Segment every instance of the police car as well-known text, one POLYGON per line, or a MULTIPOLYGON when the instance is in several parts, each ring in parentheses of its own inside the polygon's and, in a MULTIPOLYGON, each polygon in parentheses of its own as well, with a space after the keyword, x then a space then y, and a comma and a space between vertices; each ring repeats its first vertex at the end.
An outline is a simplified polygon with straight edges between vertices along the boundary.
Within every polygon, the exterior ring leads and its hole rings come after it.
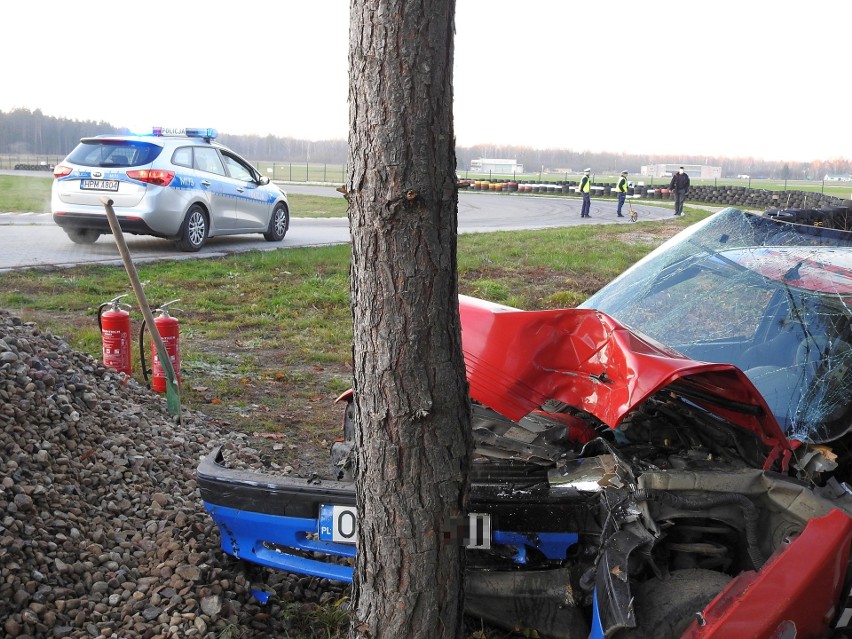
POLYGON ((173 128, 155 127, 150 135, 103 135, 81 139, 78 145, 54 170, 51 206, 54 221, 63 228, 74 243, 93 244, 100 236, 111 232, 104 207, 104 200, 111 200, 122 232, 173 239, 180 250, 192 252, 200 250, 208 237, 252 233, 262 234, 267 241, 282 241, 289 227, 289 207, 286 193, 235 152, 216 142, 217 131, 209 128, 173 128))

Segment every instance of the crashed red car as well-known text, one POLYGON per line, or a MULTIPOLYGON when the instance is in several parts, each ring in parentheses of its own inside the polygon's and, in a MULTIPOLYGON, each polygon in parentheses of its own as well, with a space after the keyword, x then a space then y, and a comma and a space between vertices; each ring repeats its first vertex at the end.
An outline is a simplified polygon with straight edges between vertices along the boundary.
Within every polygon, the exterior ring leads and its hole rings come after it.
MULTIPOLYGON (((470 472, 472 510, 467 545, 466 605, 468 612, 503 627, 536 629, 542 637, 818 638, 847 635, 852 620, 850 554, 852 538, 852 455, 852 216, 849 209, 754 213, 728 208, 691 227, 666 243, 575 309, 528 312, 467 297, 460 297, 463 347, 473 409, 474 458, 470 472), (819 218, 820 226, 796 223, 819 218)), ((351 401, 347 404, 343 439, 331 449, 338 477, 330 479, 280 477, 231 469, 221 448, 202 460, 197 473, 203 501, 220 529, 224 552, 267 566, 346 581, 350 579, 357 517, 349 462, 356 416, 351 401)))

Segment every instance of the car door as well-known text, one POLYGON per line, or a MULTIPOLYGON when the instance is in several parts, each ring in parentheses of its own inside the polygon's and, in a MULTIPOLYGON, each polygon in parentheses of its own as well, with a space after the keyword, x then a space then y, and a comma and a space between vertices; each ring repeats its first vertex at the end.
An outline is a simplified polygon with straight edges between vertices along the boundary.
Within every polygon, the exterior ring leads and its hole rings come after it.
POLYGON ((216 235, 222 232, 231 232, 234 227, 234 202, 237 194, 236 186, 228 176, 218 152, 215 148, 206 146, 195 146, 194 151, 194 168, 198 173, 200 188, 206 195, 209 207, 211 235, 216 235))
POLYGON ((270 193, 264 189, 260 189, 257 174, 248 164, 236 155, 223 150, 221 154, 230 177, 236 184, 235 211, 235 229, 239 231, 252 232, 264 231, 268 226, 273 204, 270 193))

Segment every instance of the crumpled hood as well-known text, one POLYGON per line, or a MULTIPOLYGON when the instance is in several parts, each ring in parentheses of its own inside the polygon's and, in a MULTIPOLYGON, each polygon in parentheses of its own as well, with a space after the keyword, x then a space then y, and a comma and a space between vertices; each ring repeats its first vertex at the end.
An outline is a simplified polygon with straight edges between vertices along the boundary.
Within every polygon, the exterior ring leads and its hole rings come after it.
POLYGON ((524 311, 466 296, 459 296, 463 347, 471 398, 516 421, 552 398, 590 413, 614 429, 632 409, 666 386, 702 408, 728 421, 757 434, 768 447, 787 450, 791 446, 763 398, 742 371, 730 364, 697 362, 661 345, 640 337, 611 317, 597 310, 571 309, 547 311, 524 311))

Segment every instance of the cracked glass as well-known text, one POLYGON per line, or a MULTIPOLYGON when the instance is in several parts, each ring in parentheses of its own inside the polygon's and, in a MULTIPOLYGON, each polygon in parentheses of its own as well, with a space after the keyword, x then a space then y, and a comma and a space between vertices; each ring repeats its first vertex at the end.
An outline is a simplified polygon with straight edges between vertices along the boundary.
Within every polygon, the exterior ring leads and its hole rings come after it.
POLYGON ((817 443, 835 440, 852 428, 852 232, 783 222, 730 207, 695 225, 665 243, 581 305, 607 313, 635 331, 698 361, 734 364, 743 371, 761 393, 788 439, 817 443))

